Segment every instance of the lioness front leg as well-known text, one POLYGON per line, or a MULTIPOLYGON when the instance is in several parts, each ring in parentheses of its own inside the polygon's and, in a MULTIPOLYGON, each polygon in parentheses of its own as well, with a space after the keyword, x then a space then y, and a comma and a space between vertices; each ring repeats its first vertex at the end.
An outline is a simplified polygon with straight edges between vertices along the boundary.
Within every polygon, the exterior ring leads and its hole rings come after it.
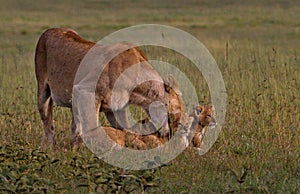
MULTIPOLYGON (((87 135, 85 134, 90 132, 87 130, 91 130, 92 129, 86 128, 81 129, 83 128, 82 123, 80 123, 80 121, 78 117, 80 115, 74 115, 73 108, 72 110, 72 119, 71 130, 72 134, 71 145, 72 148, 74 145, 78 145, 82 143, 83 141, 81 135, 87 135), (76 117, 78 118, 75 118, 76 117)), ((99 115, 99 111, 101 106, 101 102, 97 101, 96 100, 95 105, 96 110, 95 113, 96 113, 95 117, 97 125, 98 125, 99 115)), ((88 115, 91 116, 93 115, 88 115)), ((87 122, 86 120, 85 122, 87 122)))
POLYGON ((125 108, 120 110, 114 111, 111 111, 105 112, 107 118, 113 128, 120 129, 129 129, 131 127, 128 119, 128 115, 125 108))

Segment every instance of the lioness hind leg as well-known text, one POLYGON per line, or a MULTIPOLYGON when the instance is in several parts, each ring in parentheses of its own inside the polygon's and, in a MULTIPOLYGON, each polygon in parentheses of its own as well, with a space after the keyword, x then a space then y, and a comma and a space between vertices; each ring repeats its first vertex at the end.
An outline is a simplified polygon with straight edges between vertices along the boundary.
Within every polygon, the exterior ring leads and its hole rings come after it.
POLYGON ((39 85, 38 92, 38 109, 44 126, 44 130, 49 142, 52 146, 54 138, 54 133, 53 114, 53 101, 51 97, 51 93, 50 88, 48 84, 44 84, 46 85, 39 85))

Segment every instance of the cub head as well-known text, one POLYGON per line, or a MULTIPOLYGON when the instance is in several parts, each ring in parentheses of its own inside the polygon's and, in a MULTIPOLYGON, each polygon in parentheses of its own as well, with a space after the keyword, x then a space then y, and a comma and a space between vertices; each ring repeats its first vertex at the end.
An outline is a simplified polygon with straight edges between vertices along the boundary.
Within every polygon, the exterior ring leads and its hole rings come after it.
POLYGON ((215 117, 215 111, 213 106, 203 106, 199 105, 195 107, 194 108, 192 115, 190 115, 194 117, 194 122, 198 122, 196 123, 192 126, 196 128, 196 131, 192 140, 193 145, 197 148, 199 149, 202 143, 202 141, 205 135, 206 129, 205 127, 210 126, 208 127, 212 129, 215 128, 217 124, 215 117))
POLYGON ((217 124, 215 117, 215 110, 213 106, 208 106, 210 105, 203 106, 199 105, 195 107, 194 108, 193 116, 197 118, 198 118, 198 129, 201 129, 207 126, 214 128, 217 124))

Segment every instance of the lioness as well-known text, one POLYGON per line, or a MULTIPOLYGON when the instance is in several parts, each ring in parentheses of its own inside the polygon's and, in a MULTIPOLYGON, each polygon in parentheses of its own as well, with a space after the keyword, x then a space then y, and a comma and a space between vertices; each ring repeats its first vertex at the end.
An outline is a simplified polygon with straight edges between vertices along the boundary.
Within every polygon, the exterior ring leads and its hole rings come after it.
MULTIPOLYGON (((96 45, 95 43, 84 39, 71 29, 61 28, 53 28, 45 31, 39 39, 36 47, 35 58, 35 70, 38 87, 38 109, 43 123, 46 136, 51 144, 53 143, 54 132, 53 115, 53 101, 59 106, 72 108, 72 92, 74 79, 78 68, 81 62, 89 50, 96 45)), ((111 49, 121 47, 128 47, 130 48, 115 57, 105 66, 99 79, 96 86, 95 97, 95 106, 97 112, 101 111, 105 112, 107 118, 114 128, 122 129, 122 126, 119 126, 113 112, 117 112, 123 119, 127 118, 125 107, 129 104, 135 104, 144 108, 149 115, 148 107, 151 103, 157 101, 167 104, 165 87, 162 79, 156 71, 147 61, 147 59, 140 49, 136 47, 130 47, 130 43, 120 43, 108 47, 111 49), (111 103, 112 90, 117 79, 125 70, 133 65, 138 63, 142 64, 143 72, 162 81, 151 80, 140 84, 131 91, 127 104, 120 107, 116 110, 112 110, 111 103)), ((79 126, 76 126, 73 116, 72 123, 72 142, 78 141, 79 126)), ((166 122, 165 128, 168 133, 168 127, 166 122)), ((128 78, 127 82, 130 82, 130 78, 128 78)), ((122 99, 123 95, 118 97, 122 99)))

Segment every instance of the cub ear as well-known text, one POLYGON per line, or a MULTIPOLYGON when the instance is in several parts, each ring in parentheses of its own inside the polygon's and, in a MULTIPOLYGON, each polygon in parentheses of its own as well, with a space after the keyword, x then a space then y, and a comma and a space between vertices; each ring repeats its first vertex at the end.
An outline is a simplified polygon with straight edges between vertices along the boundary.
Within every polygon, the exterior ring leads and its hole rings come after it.
POLYGON ((199 105, 197 107, 196 105, 194 109, 195 115, 200 115, 201 114, 203 110, 203 106, 199 105))

